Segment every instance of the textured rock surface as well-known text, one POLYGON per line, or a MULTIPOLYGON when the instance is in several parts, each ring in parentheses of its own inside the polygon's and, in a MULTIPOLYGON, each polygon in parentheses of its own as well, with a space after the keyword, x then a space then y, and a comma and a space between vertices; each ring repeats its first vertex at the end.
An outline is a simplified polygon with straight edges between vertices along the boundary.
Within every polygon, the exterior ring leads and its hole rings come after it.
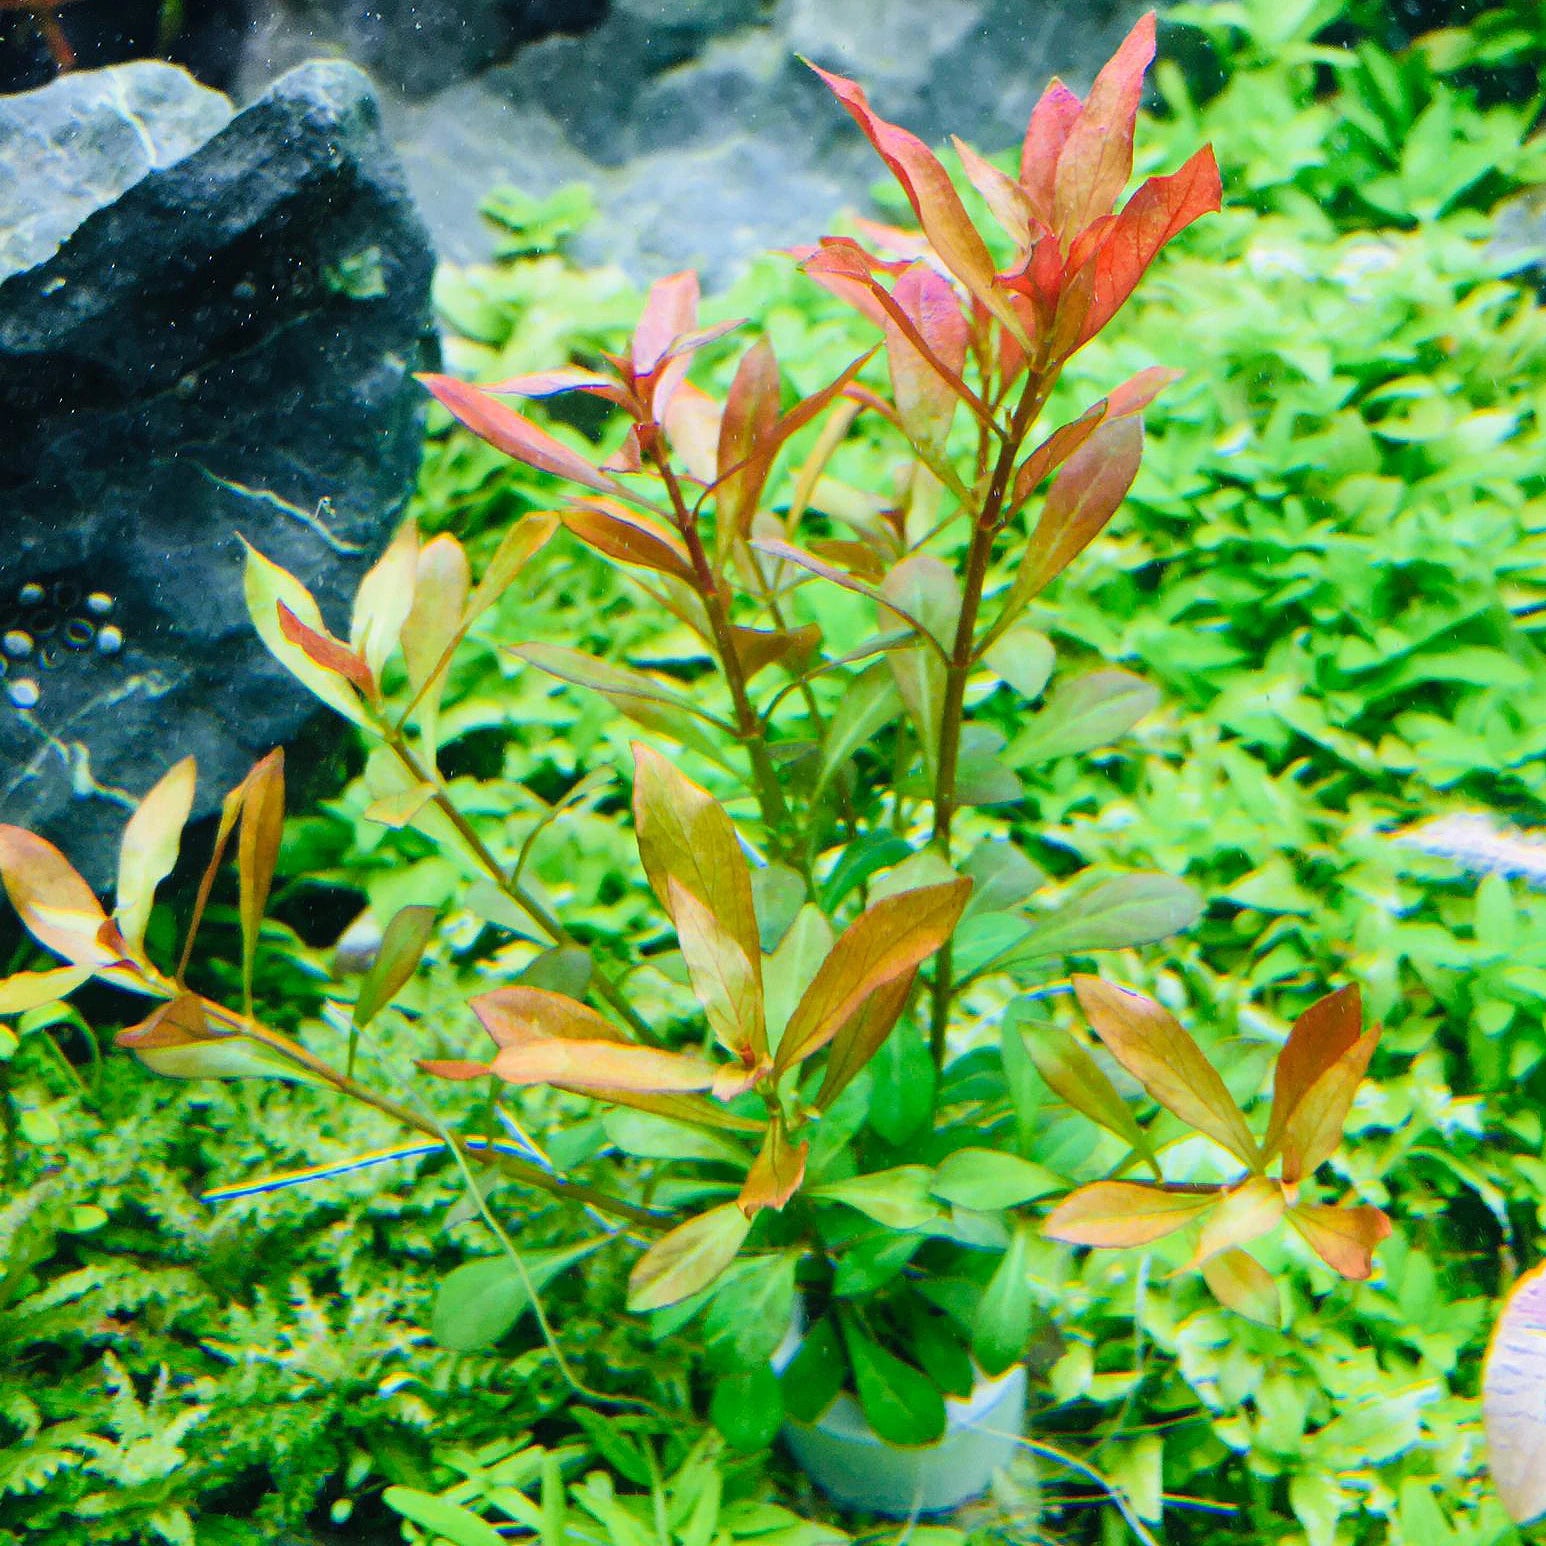
MULTIPOLYGON (((0 508, 6 512, 0 566, 0 818, 45 829, 103 878, 127 803, 184 753, 199 757, 201 809, 209 810, 256 755, 293 735, 313 709, 260 647, 244 614, 240 533, 311 583, 336 626, 363 568, 399 518, 417 468, 422 393, 409 376, 422 362, 433 254, 382 137, 367 79, 351 65, 324 63, 298 69, 182 158, 151 169, 77 225, 48 257, 0 281, 0 508)), ((12 104, 31 122, 65 120, 77 101, 83 126, 99 122, 101 96, 123 90, 125 114, 149 125, 157 100, 192 101, 169 67, 140 66, 69 78, 12 104)), ((0 180, 0 232, 37 201, 36 177, 55 177, 62 189, 113 189, 128 180, 118 136, 83 129, 62 168, 41 157, 33 178, 0 180)))
MULTIPOLYGON (((586 181, 598 194, 599 218, 577 247, 583 261, 614 260, 642 279, 692 263, 714 284, 724 283, 755 252, 818 236, 841 205, 860 206, 884 171, 851 122, 796 56, 861 77, 880 111, 934 141, 954 131, 992 150, 1019 136, 1035 95, 1055 71, 1083 86, 1141 7, 1140 0, 612 0, 603 18, 585 30, 584 0, 549 0, 554 34, 505 51, 508 59, 425 97, 386 92, 385 120, 444 257, 477 262, 494 247, 477 205, 499 183, 541 195, 567 182, 586 181)), ((255 83, 301 48, 351 48, 342 23, 315 19, 366 10, 383 20, 414 7, 408 0, 362 8, 339 0, 268 0, 270 27, 249 54, 248 80, 255 83)), ((451 67, 466 30, 423 33, 424 69, 451 67)), ((488 14, 484 0, 464 7, 467 17, 488 14)))

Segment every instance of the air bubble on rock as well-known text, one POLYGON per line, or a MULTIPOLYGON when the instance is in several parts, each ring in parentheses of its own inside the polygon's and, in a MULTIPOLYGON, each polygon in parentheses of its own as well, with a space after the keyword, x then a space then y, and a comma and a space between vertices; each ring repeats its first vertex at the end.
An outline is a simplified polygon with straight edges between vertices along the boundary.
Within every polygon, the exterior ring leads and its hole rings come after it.
POLYGON ((52 670, 61 665, 66 657, 64 652, 57 644, 49 643, 42 646, 39 650, 36 659, 38 666, 45 670, 52 670))
POLYGON ((61 615, 51 608, 38 608, 27 618, 27 629, 36 639, 41 640, 52 636, 57 630, 62 620, 61 615))
POLYGON ((13 659, 25 659, 33 653, 34 641, 30 634, 20 629, 14 629, 6 632, 0 640, 0 650, 13 659))
POLYGON ((77 652, 89 648, 95 639, 97 630, 94 624, 85 618, 75 617, 66 620, 61 635, 61 641, 66 648, 77 652))
POLYGON ((96 617, 105 617, 110 615, 114 608, 114 598, 108 593, 101 591, 94 591, 86 596, 84 605, 87 612, 96 617))
POLYGON ((36 706, 40 700, 41 694, 38 682, 29 678, 19 678, 8 683, 6 690, 7 696, 12 705, 19 709, 30 709, 36 706))
POLYGON ((60 581, 53 586, 53 599, 55 606, 64 611, 72 610, 79 602, 81 594, 79 585, 71 581, 60 581))
POLYGON ((33 581, 22 585, 18 594, 18 598, 21 605, 27 607, 37 606, 44 601, 46 594, 45 588, 40 584, 33 581))
POLYGON ((96 646, 99 653, 105 656, 117 655, 123 647, 124 639, 122 631, 114 625, 108 625, 99 630, 96 637, 96 646))

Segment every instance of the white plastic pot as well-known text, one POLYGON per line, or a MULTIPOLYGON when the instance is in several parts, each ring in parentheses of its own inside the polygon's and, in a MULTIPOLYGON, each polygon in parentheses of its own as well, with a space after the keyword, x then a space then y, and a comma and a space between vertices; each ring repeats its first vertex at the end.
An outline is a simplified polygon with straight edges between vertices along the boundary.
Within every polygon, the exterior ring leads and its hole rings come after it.
MULTIPOLYGON (((875 1433, 854 1396, 841 1392, 813 1424, 787 1419, 781 1434, 791 1455, 815 1484, 838 1506, 903 1518, 948 1511, 985 1493, 995 1473, 1013 1461, 1025 1430, 1026 1372, 1018 1364, 997 1379, 981 1376, 967 1398, 946 1397, 946 1430, 941 1439, 928 1445, 905 1447, 892 1444, 875 1433)), ((774 1356, 774 1367, 781 1372, 801 1345, 801 1330, 796 1324, 774 1356)))

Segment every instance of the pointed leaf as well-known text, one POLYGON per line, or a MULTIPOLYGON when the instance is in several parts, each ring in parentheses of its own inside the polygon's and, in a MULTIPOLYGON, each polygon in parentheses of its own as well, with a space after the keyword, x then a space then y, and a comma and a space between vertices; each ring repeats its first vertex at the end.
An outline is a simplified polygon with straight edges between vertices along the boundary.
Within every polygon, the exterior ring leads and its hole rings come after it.
POLYGON ((568 647, 541 643, 530 643, 511 647, 511 653, 562 681, 591 689, 622 705, 632 702, 642 706, 657 705, 677 710, 717 726, 722 724, 686 696, 646 673, 616 664, 568 647))
POLYGON ((892 297, 930 348, 930 355, 923 355, 888 316, 886 347, 895 403, 904 430, 930 464, 941 461, 955 411, 966 390, 962 377, 967 353, 969 328, 951 284, 925 263, 911 266, 897 281, 892 297))
POLYGON ((39 971, 23 971, 0 979, 0 1015, 21 1014, 64 999, 92 976, 91 967, 69 966, 39 971))
POLYGON ((976 1311, 972 1331, 972 1351, 981 1369, 991 1377, 998 1377, 1020 1361, 1031 1335, 1035 1306, 1031 1290, 1031 1259, 1034 1235, 1024 1223, 1014 1230, 1007 1250, 984 1291, 976 1311))
POLYGON ((908 1001, 917 974, 910 972, 896 978, 872 994, 834 1036, 821 1088, 813 1103, 817 1110, 827 1110, 852 1080, 873 1058, 892 1032, 908 1001))
POLYGON ((416 525, 410 520, 401 525, 379 560, 363 578, 356 593, 351 622, 349 646, 365 661, 370 678, 379 684, 384 665, 400 642, 403 628, 412 609, 418 569, 419 539, 416 525))
POLYGON ((994 1212, 1013 1207, 1064 1189, 1066 1184, 1044 1167, 1012 1153, 987 1148, 967 1147, 953 1151, 938 1167, 932 1187, 933 1194, 955 1205, 981 1212, 994 1212))
POLYGON ((254 766, 247 777, 238 833, 239 912, 242 936, 242 974, 244 1001, 250 1013, 253 973, 258 939, 282 840, 285 798, 283 749, 276 749, 254 766))
POLYGON ((1043 707, 1004 752, 1005 760, 1015 767, 1027 767, 1065 756, 1081 754, 1114 743, 1156 707, 1161 697, 1155 686, 1128 672, 1114 668, 1091 672, 1069 680, 1061 680, 1043 707))
POLYGON ((843 1203, 891 1229, 910 1230, 922 1228, 943 1218, 944 1210, 931 1193, 933 1173, 926 1165, 908 1165, 827 1183, 811 1189, 809 1195, 820 1200, 843 1203))
POLYGON ((805 1140, 797 1145, 791 1142, 781 1115, 769 1124, 762 1149, 748 1173, 737 1204, 749 1219, 765 1208, 781 1210, 798 1190, 804 1178, 806 1161, 810 1145, 805 1140))
POLYGON ((574 451, 522 415, 474 385, 440 374, 421 374, 416 378, 469 430, 505 454, 529 466, 605 493, 619 493, 619 486, 574 451))
POLYGON ((88 885, 58 849, 44 839, 18 827, 0 824, 0 880, 25 929, 40 943, 76 966, 106 965, 116 957, 100 943, 100 929, 107 920, 103 909, 88 885))
POLYGON ((182 834, 191 812, 196 780, 196 762, 190 755, 173 766, 143 798, 128 821, 121 840, 114 915, 130 954, 140 955, 157 888, 175 866, 182 834))
POLYGON ((1276 1328, 1281 1325, 1282 1313, 1280 1292, 1277 1280, 1244 1250, 1230 1249, 1208 1259, 1202 1266, 1202 1274, 1209 1288, 1221 1305, 1256 1323, 1276 1328))
POLYGON ((1053 204, 1057 170, 1064 147, 1082 112, 1081 99, 1059 79, 1053 78, 1033 109, 1021 150, 1020 181, 1036 219, 1050 230, 1054 221, 1053 204))
POLYGON ((1130 1182, 1097 1182, 1079 1189, 1057 1206, 1042 1225, 1045 1236, 1072 1244, 1116 1248, 1148 1244, 1175 1233, 1209 1211, 1217 1202, 1217 1194, 1167 1190, 1160 1187, 1130 1182))
POLYGON ((1358 1043, 1362 1030, 1361 994, 1354 984, 1318 999, 1297 1018, 1275 1064, 1273 1105, 1263 1152, 1269 1158, 1276 1152, 1291 1117, 1317 1080, 1358 1043))
POLYGON ((1133 874, 1114 877, 1078 887, 1053 910, 1038 917, 1029 930, 1006 954, 1004 965, 1107 949, 1119 949, 1159 940, 1190 926, 1201 915, 1203 903, 1196 890, 1185 882, 1160 874, 1133 874))
POLYGON ((462 621, 470 590, 470 573, 466 553, 458 539, 444 532, 425 544, 418 554, 413 604, 400 634, 410 687, 419 698, 417 716, 431 759, 438 745, 438 712, 444 685, 444 665, 449 663, 449 651, 461 635, 462 621))
POLYGON ((280 605, 315 634, 327 634, 316 600, 295 576, 271 562, 242 538, 245 550, 244 593, 250 618, 266 649, 299 681, 317 697, 354 724, 364 724, 365 716, 359 695, 344 677, 315 663, 298 643, 294 642, 282 631, 280 605))
POLYGON ((558 527, 560 518, 552 512, 537 512, 524 516, 507 529, 466 607, 462 626, 468 626, 497 602, 529 561, 546 544, 558 527))
POLYGON ((490 1349, 532 1308, 529 1287, 539 1293, 560 1273, 596 1249, 596 1241, 574 1247, 523 1252, 524 1276, 505 1254, 462 1263, 439 1282, 431 1315, 430 1330, 438 1346, 458 1352, 478 1352, 490 1349))
POLYGON ((729 1202, 687 1221, 661 1238, 637 1262, 629 1278, 628 1308, 636 1313, 663 1308, 698 1293, 722 1273, 735 1258, 750 1229, 751 1221, 736 1204, 729 1202))
POLYGON ((361 985, 352 1014, 352 1025, 364 1029, 413 976, 434 929, 436 909, 430 906, 410 905, 400 909, 388 923, 382 933, 381 943, 361 985))
POLYGON ((1138 992, 1108 984, 1098 978, 1076 974, 1072 979, 1078 1001, 1103 1043, 1152 1098, 1193 1128, 1209 1136, 1253 1170, 1260 1163, 1257 1146, 1234 1099, 1197 1044, 1165 1008, 1138 992))
POLYGON ((1087 1049, 1060 1027, 1030 1022, 1023 1031, 1023 1042, 1040 1076, 1050 1089, 1069 1105, 1128 1144, 1159 1175, 1159 1165, 1152 1146, 1133 1113, 1112 1082, 1087 1049))
POLYGON ((497 1077, 513 1085, 553 1084, 571 1090, 600 1094, 613 1090, 646 1093, 675 1093, 709 1089, 714 1082, 715 1066, 683 1054, 607 1041, 587 1042, 555 1038, 502 1047, 489 1066, 497 1077))
POLYGON ((760 940, 752 894, 749 868, 731 820, 711 794, 679 772, 667 759, 641 743, 634 743, 635 777, 633 807, 640 855, 650 883, 668 914, 674 916, 670 881, 674 880, 701 902, 744 954, 760 984, 760 940))
POLYGON ((1028 625, 1018 624, 1008 630, 985 651, 984 662, 1006 683, 1027 700, 1034 700, 1042 693, 1051 674, 1055 661, 1055 649, 1046 635, 1028 625))
POLYGON ((1317 1079, 1292 1112, 1282 1136, 1283 1179, 1290 1184, 1308 1178, 1339 1146, 1348 1112, 1379 1039, 1378 1027, 1369 1030, 1317 1079))
POLYGON ((818 780, 819 786, 825 786, 835 772, 901 713, 903 705, 889 666, 882 660, 865 667, 848 685, 835 713, 830 717, 823 746, 818 780))
POLYGON ((1482 1403, 1489 1462, 1494 1485, 1511 1519, 1525 1525, 1546 1515, 1546 1267, 1538 1267, 1518 1280, 1508 1295, 1495 1325, 1484 1365, 1482 1403))
POLYGON ((802 998, 780 1042, 776 1067, 780 1073, 824 1046, 872 993, 915 969, 953 933, 972 886, 968 880, 911 890, 885 899, 871 906, 844 931, 802 998))
POLYGON ((666 877, 670 903, 668 910, 674 921, 692 987, 717 1041, 749 1068, 766 1058, 767 1051, 759 957, 752 958, 695 894, 669 873, 666 877))
POLYGON ((298 648, 313 665, 341 679, 366 696, 374 695, 376 682, 368 665, 358 653, 335 638, 324 629, 313 627, 299 618, 283 600, 276 604, 280 634, 286 642, 298 648))
POLYGON ((718 506, 721 522, 729 530, 745 536, 772 459, 766 453, 773 443, 780 407, 780 378, 772 343, 764 336, 742 356, 726 400, 717 446, 718 506))
POLYGON ((643 376, 655 371, 664 361, 674 342, 696 326, 700 289, 697 272, 684 270, 655 281, 650 288, 632 341, 632 363, 636 374, 643 376))
POLYGON ((595 502, 573 505, 560 514, 566 529, 588 546, 620 562, 669 574, 687 583, 695 583, 695 574, 685 548, 673 532, 643 515, 632 512, 616 502, 595 502))
POLYGON ((1373 1274, 1372 1252, 1391 1232, 1391 1223, 1383 1211, 1369 1206, 1341 1207, 1301 1204, 1289 1210, 1287 1219, 1320 1258, 1346 1279, 1365 1281, 1373 1274))
POLYGON ((832 948, 834 937, 829 921, 817 906, 806 902, 801 908, 780 944, 767 960, 764 971, 766 1024, 769 1047, 776 1050, 790 1017, 832 948))
POLYGON ((470 1005, 483 1027, 499 1047, 523 1046, 537 1040, 556 1038, 588 1042, 611 1041, 626 1045, 622 1031, 594 1010, 562 993, 539 987, 522 985, 493 990, 470 999, 470 1005))
POLYGON ((943 1396, 926 1374, 891 1354, 859 1329, 857 1324, 845 1319, 842 1328, 861 1408, 875 1433, 892 1445, 913 1446, 935 1443, 945 1433, 946 1415, 943 1396))

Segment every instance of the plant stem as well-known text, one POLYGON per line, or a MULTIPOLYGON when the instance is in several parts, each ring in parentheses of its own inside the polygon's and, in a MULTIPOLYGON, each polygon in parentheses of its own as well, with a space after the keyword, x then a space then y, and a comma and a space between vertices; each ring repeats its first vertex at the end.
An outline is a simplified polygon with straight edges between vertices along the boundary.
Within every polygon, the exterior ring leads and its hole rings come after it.
POLYGON ((687 508, 678 479, 664 454, 656 448, 650 454, 668 491, 679 532, 686 544, 734 708, 737 732, 749 755, 757 797, 772 848, 781 858, 786 852, 791 818, 769 749, 765 725, 752 706, 721 588, 705 550, 695 517, 687 508))
MULTIPOLYGON (((386 725, 381 731, 386 744, 412 778, 432 787, 431 802, 445 815, 473 857, 500 890, 525 911, 559 945, 582 948, 558 918, 518 880, 506 874, 503 866, 449 795, 437 771, 426 767, 414 753, 400 728, 386 725)), ((629 1003, 621 987, 601 965, 592 960, 592 970, 597 992, 624 1020, 639 1039, 653 1045, 656 1040, 653 1031, 629 1003)))
MULTIPOLYGON (((327 1082, 336 1091, 377 1110, 411 1130, 445 1141, 447 1137, 437 1123, 345 1074, 291 1038, 213 1002, 200 999, 205 1018, 225 1026, 228 1031, 255 1039, 327 1082)), ((663 1221, 654 1213, 586 1185, 558 1177, 513 1156, 490 1150, 489 1159, 521 1180, 561 1200, 588 1205, 637 1225, 659 1229, 663 1221)))
MULTIPOLYGON (((951 830, 955 810, 960 744, 964 719, 964 694, 973 663, 976 628, 995 538, 1012 481, 1017 455, 1050 389, 1051 379, 1039 368, 1030 369, 1008 433, 1002 441, 983 504, 974 522, 963 579, 961 608, 946 671, 934 800, 933 845, 948 863, 951 857, 951 830)), ((932 990, 930 1045, 936 1069, 943 1069, 950 1004, 954 989, 953 940, 947 940, 936 954, 932 990)))

